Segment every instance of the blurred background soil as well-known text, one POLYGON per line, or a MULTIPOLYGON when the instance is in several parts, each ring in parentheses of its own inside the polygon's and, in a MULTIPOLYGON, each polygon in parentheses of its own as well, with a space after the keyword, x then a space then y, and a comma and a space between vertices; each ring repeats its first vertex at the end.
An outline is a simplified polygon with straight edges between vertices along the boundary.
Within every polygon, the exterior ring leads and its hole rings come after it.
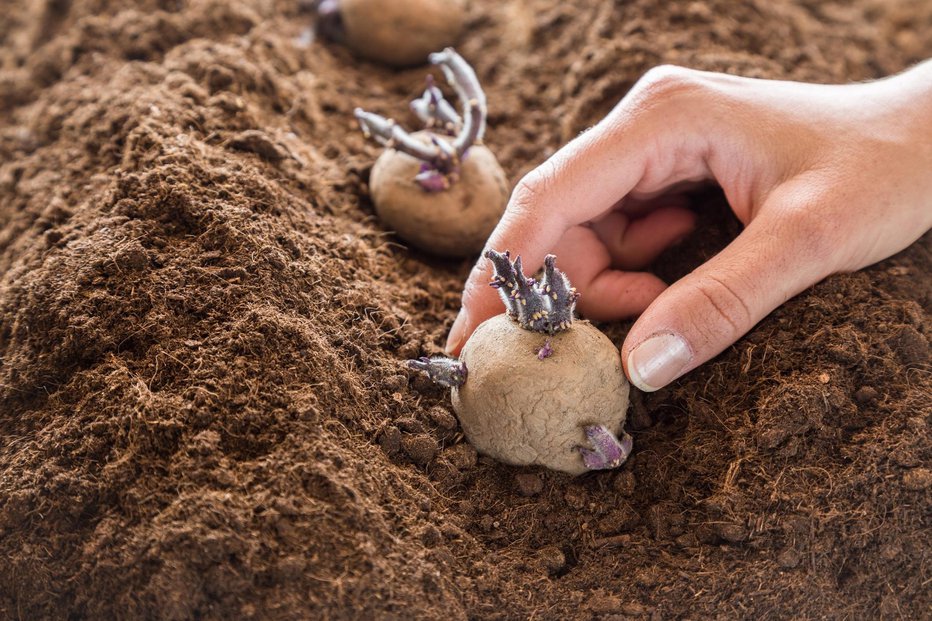
MULTIPOLYGON (((835 276, 789 302, 716 359, 658 394, 635 394, 629 419, 637 450, 624 469, 577 478, 489 463, 464 442, 445 394, 404 370, 403 359, 440 352, 471 262, 442 262, 406 249, 374 220, 365 182, 378 149, 363 139, 350 114, 358 104, 414 125, 405 103, 421 91, 426 68, 390 71, 309 36, 310 15, 286 0, 5 0, 0 34, 0 617, 12 619, 416 619, 927 618, 932 604, 932 475, 930 341, 932 246, 929 234, 904 252, 860 273, 835 276)), ((513 182, 610 109, 645 71, 661 62, 769 78, 840 82, 881 77, 932 55, 932 4, 924 0, 473 1, 460 51, 475 65, 490 99, 489 143, 513 182)), ((717 191, 699 195, 700 231, 656 263, 655 272, 673 281, 722 248, 739 230, 717 191)), ((619 345, 628 325, 604 326, 619 345)))

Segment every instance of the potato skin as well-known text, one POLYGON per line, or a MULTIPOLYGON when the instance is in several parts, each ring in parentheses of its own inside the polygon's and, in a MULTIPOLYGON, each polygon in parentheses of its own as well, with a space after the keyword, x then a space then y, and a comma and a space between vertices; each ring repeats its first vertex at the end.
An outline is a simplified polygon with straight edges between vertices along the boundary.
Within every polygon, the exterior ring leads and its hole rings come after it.
POLYGON ((430 53, 439 51, 456 43, 465 23, 465 0, 341 0, 340 9, 347 46, 358 55, 367 59, 398 67, 425 64, 430 53))
MULTIPOLYGON (((479 253, 504 211, 508 198, 509 186, 504 172, 489 149, 481 145, 474 145, 469 150, 461 166, 461 176, 448 190, 433 193, 425 191, 413 180, 420 170, 420 160, 399 151, 387 148, 374 164, 369 180, 370 192, 377 216, 402 239, 423 250, 445 257, 467 257, 479 253)), ((414 136, 429 136, 428 132, 417 132, 414 136)))
POLYGON ((468 377, 464 385, 452 391, 452 402, 466 436, 479 452, 511 465, 539 465, 576 475, 588 471, 575 447, 586 444, 583 426, 601 423, 614 433, 621 433, 628 406, 629 384, 623 372, 618 348, 603 334, 586 321, 576 321, 571 328, 552 337, 553 355, 540 361, 536 354, 547 339, 546 335, 522 329, 503 313, 482 323, 464 346, 460 358, 467 365, 468 377))

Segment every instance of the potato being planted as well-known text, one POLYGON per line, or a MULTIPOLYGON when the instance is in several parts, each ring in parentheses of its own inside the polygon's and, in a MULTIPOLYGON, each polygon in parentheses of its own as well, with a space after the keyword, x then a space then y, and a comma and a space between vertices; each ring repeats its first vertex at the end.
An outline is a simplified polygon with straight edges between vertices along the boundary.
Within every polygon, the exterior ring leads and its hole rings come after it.
POLYGON ((322 0, 317 3, 318 28, 323 36, 344 44, 359 57, 397 67, 411 66, 423 63, 430 52, 455 44, 463 29, 465 21, 465 0, 322 0))
POLYGON ((395 121, 358 109, 354 112, 364 133, 387 147, 374 165, 370 177, 370 192, 377 215, 404 240, 419 248, 438 255, 450 257, 470 256, 479 252, 504 211, 508 197, 509 187, 505 174, 490 149, 480 144, 486 126, 486 105, 485 96, 471 67, 452 48, 430 56, 432 63, 439 65, 463 104, 464 112, 462 118, 429 78, 424 95, 412 102, 411 108, 426 126, 425 130, 411 134, 399 127, 395 121))
POLYGON ((555 267, 555 256, 547 256, 542 281, 524 276, 520 256, 511 262, 508 253, 486 252, 497 272, 490 285, 499 290, 508 312, 483 322, 467 341, 458 360, 440 357, 409 361, 410 367, 426 372, 433 381, 452 389, 452 402, 466 436, 478 451, 511 465, 539 465, 576 475, 591 470, 615 468, 625 462, 632 449, 632 439, 622 428, 626 417, 629 389, 616 345, 588 322, 573 321, 577 294, 564 274, 555 267))

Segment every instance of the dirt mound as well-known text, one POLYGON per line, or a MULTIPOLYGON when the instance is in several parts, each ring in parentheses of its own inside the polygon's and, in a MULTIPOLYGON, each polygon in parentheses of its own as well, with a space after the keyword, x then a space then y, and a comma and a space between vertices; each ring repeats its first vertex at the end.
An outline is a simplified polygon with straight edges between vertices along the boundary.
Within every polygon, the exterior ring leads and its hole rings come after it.
MULTIPOLYGON (((374 221, 365 183, 377 149, 364 141, 351 118, 354 105, 395 115, 422 89, 424 68, 398 72, 354 61, 346 51, 311 40, 296 2, 192 0, 14 0, 0 23, 0 559, 0 616, 7 618, 439 618, 920 617, 929 610, 932 491, 930 328, 932 249, 929 235, 903 253, 864 272, 830 279, 784 306, 717 359, 664 391, 635 397, 631 419, 637 451, 624 470, 578 478, 490 463, 464 443, 444 393, 404 370, 403 359, 440 351, 470 262, 441 262, 404 249, 374 221)), ((932 7, 922 1, 624 2, 474 1, 462 53, 475 64, 491 101, 489 143, 513 181, 606 112, 645 70, 664 62, 759 76, 834 82, 884 76, 932 54, 932 7)), ((702 232, 657 262, 658 275, 675 279, 722 247, 738 229, 718 194, 699 196, 702 232)), ((627 325, 605 326, 619 344, 627 325)))

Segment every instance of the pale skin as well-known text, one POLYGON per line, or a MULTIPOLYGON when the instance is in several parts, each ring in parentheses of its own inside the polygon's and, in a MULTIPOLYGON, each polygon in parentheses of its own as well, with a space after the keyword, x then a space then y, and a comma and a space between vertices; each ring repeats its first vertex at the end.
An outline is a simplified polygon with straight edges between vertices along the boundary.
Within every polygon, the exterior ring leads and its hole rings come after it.
MULTIPOLYGON (((876 82, 841 85, 824 85, 752 79, 665 66, 649 71, 604 120, 566 145, 518 183, 503 217, 485 246, 521 254, 528 275, 540 267, 546 254, 558 254, 562 268, 581 294, 577 307, 587 319, 612 320, 638 315, 620 350, 626 373, 634 385, 647 392, 661 388, 722 352, 778 306, 829 275, 861 269, 904 249, 932 227, 932 60, 902 73, 876 82), (662 251, 694 230, 695 215, 684 207, 682 190, 697 183, 718 183, 745 230, 719 254, 670 286, 644 270, 662 251)), ((488 285, 493 268, 481 257, 468 278, 463 296, 463 307, 450 332, 447 348, 454 355, 482 321, 503 311, 500 299, 488 285)))

